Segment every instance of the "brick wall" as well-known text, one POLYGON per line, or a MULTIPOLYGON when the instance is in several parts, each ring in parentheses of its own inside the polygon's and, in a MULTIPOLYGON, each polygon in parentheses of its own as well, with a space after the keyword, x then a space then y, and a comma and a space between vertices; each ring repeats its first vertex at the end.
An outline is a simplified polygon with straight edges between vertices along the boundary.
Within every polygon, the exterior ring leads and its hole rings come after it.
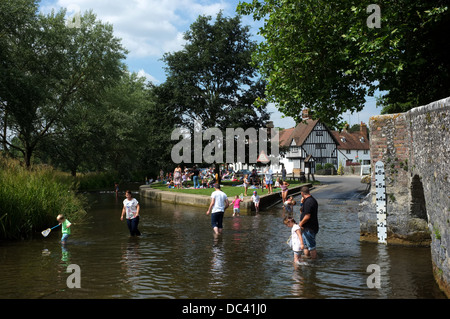
MULTIPOLYGON (((379 160, 383 161, 385 168, 387 203, 387 222, 388 244, 393 243, 420 245, 427 245, 431 247, 433 267, 438 282, 444 291, 450 296, 450 114, 450 97, 411 110, 405 113, 375 116, 371 118, 369 123, 370 133, 372 172, 375 164, 379 160)), ((359 213, 361 240, 377 240, 376 234, 375 175, 372 175, 372 190, 362 205, 359 213)))

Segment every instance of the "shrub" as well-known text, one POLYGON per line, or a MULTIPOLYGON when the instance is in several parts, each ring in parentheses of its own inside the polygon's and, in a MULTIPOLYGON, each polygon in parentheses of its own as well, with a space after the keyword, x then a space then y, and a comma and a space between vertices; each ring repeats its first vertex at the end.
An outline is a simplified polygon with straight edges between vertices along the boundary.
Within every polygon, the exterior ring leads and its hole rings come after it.
POLYGON ((33 234, 56 224, 56 216, 63 213, 72 223, 81 221, 86 214, 86 199, 81 195, 76 193, 76 187, 70 175, 56 171, 52 167, 43 165, 35 166, 30 169, 23 168, 18 161, 10 159, 0 159, 0 239, 15 239, 28 237, 33 234))

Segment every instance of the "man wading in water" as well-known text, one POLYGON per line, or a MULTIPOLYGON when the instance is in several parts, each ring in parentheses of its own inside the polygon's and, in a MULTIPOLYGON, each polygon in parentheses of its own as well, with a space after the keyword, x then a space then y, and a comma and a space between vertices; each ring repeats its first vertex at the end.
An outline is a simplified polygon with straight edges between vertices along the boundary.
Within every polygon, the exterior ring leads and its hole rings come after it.
POLYGON ((217 182, 214 186, 215 190, 211 195, 211 202, 209 208, 206 213, 208 216, 211 212, 211 225, 213 229, 215 234, 218 235, 222 233, 223 227, 223 218, 225 209, 229 206, 229 202, 226 194, 220 189, 220 186, 217 182))
POLYGON ((298 225, 300 226, 304 245, 304 252, 305 256, 310 257, 314 259, 317 257, 316 244, 315 237, 319 230, 318 216, 318 203, 316 199, 310 194, 309 187, 305 186, 301 188, 302 201, 303 205, 300 210, 301 212, 300 221, 298 225))

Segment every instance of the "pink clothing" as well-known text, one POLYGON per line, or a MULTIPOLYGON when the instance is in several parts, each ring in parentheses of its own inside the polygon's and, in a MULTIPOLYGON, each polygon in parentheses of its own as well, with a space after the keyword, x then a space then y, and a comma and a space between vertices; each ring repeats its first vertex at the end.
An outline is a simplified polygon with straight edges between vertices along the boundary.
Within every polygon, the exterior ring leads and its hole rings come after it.
POLYGON ((240 202, 242 201, 239 197, 237 200, 236 198, 233 202, 234 204, 233 208, 240 208, 240 202))

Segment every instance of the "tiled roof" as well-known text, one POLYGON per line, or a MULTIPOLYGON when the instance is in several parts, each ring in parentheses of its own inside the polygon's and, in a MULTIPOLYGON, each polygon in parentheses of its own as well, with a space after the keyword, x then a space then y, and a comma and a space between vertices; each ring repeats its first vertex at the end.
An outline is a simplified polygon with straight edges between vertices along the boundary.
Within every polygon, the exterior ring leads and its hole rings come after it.
POLYGON ((298 124, 295 128, 291 128, 285 129, 280 132, 279 141, 279 146, 290 146, 293 140, 295 141, 295 145, 299 146, 302 145, 311 132, 319 120, 306 119, 306 123, 302 121, 302 122, 298 124))
POLYGON ((354 132, 349 132, 344 130, 343 132, 333 131, 332 133, 338 142, 338 149, 353 150, 369 150, 370 146, 369 141, 367 135, 360 131, 354 132))

